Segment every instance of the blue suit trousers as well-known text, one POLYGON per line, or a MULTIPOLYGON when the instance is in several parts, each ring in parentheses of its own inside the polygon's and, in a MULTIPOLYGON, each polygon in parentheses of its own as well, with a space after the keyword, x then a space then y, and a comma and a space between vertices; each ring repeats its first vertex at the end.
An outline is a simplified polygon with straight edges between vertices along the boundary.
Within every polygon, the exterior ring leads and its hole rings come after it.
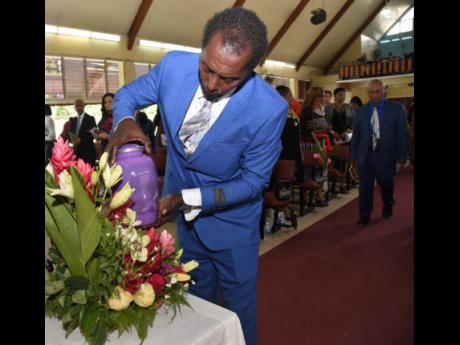
POLYGON ((256 345, 256 290, 258 270, 258 263, 259 241, 249 245, 216 251, 208 249, 200 240, 192 227, 180 231, 180 244, 184 251, 183 258, 184 263, 192 259, 199 261, 199 266, 190 272, 195 284, 189 284, 189 292, 194 295, 216 304, 220 304, 224 307, 236 313, 239 317, 247 345, 256 345))
POLYGON ((364 164, 358 166, 359 174, 359 194, 360 216, 370 216, 373 208, 373 196, 375 180, 377 180, 377 182, 380 187, 382 200, 384 205, 390 205, 394 204, 393 194, 394 188, 394 179, 396 167, 396 160, 388 161, 380 151, 375 151, 369 150, 364 164))

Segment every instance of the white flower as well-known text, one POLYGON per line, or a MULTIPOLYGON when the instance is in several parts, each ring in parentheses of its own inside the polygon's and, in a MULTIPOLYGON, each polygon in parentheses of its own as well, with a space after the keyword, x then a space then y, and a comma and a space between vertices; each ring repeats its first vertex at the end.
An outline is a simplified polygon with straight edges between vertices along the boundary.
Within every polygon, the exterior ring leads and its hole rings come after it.
POLYGON ((155 297, 155 293, 153 288, 151 284, 147 283, 143 283, 138 290, 134 295, 134 301, 138 306, 146 308, 153 304, 155 297))
POLYGON ((134 227, 137 226, 141 224, 141 222, 140 220, 136 220, 136 212, 129 208, 126 211, 126 215, 124 220, 123 221, 124 224, 130 225, 134 227))
POLYGON ((147 261, 148 253, 147 248, 142 248, 141 250, 137 250, 131 251, 131 256, 133 260, 134 261, 145 262, 147 261))
POLYGON ((128 291, 124 290, 119 286, 115 287, 118 291, 119 296, 117 296, 115 292, 113 293, 108 301, 109 308, 117 311, 122 310, 127 308, 133 300, 133 298, 132 294, 128 291))
POLYGON ((110 188, 114 186, 121 180, 122 170, 122 169, 120 165, 115 164, 115 165, 111 167, 108 165, 106 165, 102 172, 104 183, 106 187, 106 188, 110 188))
POLYGON ((49 189, 51 195, 62 195, 71 199, 74 199, 74 195, 72 181, 71 175, 69 174, 67 170, 64 170, 60 173, 59 178, 59 185, 60 189, 49 189))
POLYGON ((171 284, 176 284, 177 282, 177 280, 174 276, 171 280, 171 284))
POLYGON ((106 166, 108 158, 108 153, 106 152, 104 152, 101 156, 99 160, 99 168, 102 172, 106 166))
POLYGON ((128 181, 122 188, 122 189, 115 193, 110 203, 110 209, 116 209, 121 206, 126 202, 127 202, 135 190, 135 189, 130 186, 128 181))
POLYGON ((192 260, 186 263, 187 264, 182 264, 182 269, 186 272, 188 272, 194 269, 199 266, 199 264, 196 260, 192 260))
POLYGON ((165 299, 169 299, 171 297, 167 294, 163 297, 165 297, 165 299))

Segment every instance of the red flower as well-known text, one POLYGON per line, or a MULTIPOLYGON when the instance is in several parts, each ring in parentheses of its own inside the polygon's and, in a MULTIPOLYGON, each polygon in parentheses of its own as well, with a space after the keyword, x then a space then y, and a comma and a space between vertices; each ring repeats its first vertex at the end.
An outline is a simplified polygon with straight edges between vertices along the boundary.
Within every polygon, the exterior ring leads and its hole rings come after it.
POLYGON ((50 163, 53 169, 55 182, 58 184, 59 182, 59 175, 62 171, 66 170, 71 166, 76 166, 76 157, 74 152, 72 148, 70 147, 68 142, 61 137, 59 137, 56 143, 53 148, 52 159, 51 157, 50 163))
POLYGON ((140 266, 141 271, 143 274, 152 273, 156 273, 160 270, 162 262, 162 258, 160 254, 159 254, 153 258, 155 258, 154 262, 150 257, 146 263, 142 263, 140 266))
POLYGON ((150 240, 150 241, 146 248, 147 248, 149 254, 151 254, 153 252, 154 248, 159 242, 159 238, 155 232, 154 228, 152 227, 150 228, 144 232, 144 234, 149 236, 150 240))
POLYGON ((111 210, 108 214, 108 218, 110 222, 114 225, 115 225, 116 221, 124 219, 126 215, 126 210, 131 207, 133 203, 131 199, 128 199, 128 201, 116 209, 111 210))
POLYGON ((134 294, 144 282, 144 278, 142 277, 133 277, 128 276, 125 280, 125 290, 129 291, 130 293, 134 294))
POLYGON ((159 274, 154 274, 147 278, 146 282, 150 283, 152 286, 155 292, 155 294, 160 294, 162 291, 165 285, 165 281, 163 277, 159 274))

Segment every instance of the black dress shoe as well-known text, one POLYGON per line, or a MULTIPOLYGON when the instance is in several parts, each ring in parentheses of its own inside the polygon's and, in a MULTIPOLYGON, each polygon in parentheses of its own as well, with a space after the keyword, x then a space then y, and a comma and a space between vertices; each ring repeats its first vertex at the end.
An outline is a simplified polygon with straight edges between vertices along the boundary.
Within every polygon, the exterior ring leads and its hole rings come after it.
POLYGON ((382 213, 382 218, 387 219, 391 217, 392 215, 392 205, 388 205, 384 206, 382 213))
POLYGON ((357 224, 358 226, 363 227, 364 227, 370 224, 370 216, 360 216, 360 218, 357 224))

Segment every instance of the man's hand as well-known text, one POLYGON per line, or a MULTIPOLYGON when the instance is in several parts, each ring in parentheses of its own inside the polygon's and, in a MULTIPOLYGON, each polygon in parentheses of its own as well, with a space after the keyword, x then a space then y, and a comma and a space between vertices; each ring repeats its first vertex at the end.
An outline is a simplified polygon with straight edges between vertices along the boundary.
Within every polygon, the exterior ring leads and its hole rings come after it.
POLYGON ((169 194, 165 196, 160 198, 158 208, 157 220, 154 225, 156 228, 161 226, 165 223, 169 221, 169 217, 178 211, 183 204, 182 193, 180 192, 175 194, 169 194))
POLYGON ((151 155, 151 144, 149 139, 135 121, 133 117, 132 119, 126 119, 120 122, 116 130, 110 138, 106 150, 109 156, 109 160, 113 163, 116 157, 116 152, 118 148, 130 142, 137 141, 141 142, 144 146, 147 154, 151 155))
POLYGON ((81 144, 81 139, 79 137, 75 137, 71 142, 75 147, 81 144))
POLYGON ((405 163, 405 161, 398 160, 396 164, 396 172, 399 172, 402 167, 404 167, 405 163))

